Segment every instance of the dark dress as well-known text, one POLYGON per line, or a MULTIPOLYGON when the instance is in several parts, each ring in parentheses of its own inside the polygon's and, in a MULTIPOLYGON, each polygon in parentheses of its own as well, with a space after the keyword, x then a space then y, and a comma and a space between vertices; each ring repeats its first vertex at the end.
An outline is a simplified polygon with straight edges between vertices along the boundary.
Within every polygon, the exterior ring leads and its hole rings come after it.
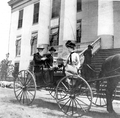
POLYGON ((92 53, 91 49, 87 49, 84 53, 85 61, 84 59, 84 64, 91 64, 92 53))
POLYGON ((40 72, 41 68, 45 66, 45 61, 40 59, 44 56, 42 56, 38 53, 35 53, 33 58, 34 64, 34 71, 35 73, 40 72))
POLYGON ((50 55, 46 54, 43 56, 42 57, 39 53, 35 53, 33 58, 34 64, 34 71, 37 85, 46 83, 50 83, 52 78, 51 76, 50 69, 49 71, 50 66, 53 61, 52 59, 54 58, 51 58, 50 54, 48 54, 50 55), (41 59, 44 57, 46 57, 46 59, 44 60, 41 59), (43 69, 46 68, 46 70, 43 69))
POLYGON ((91 80, 89 79, 93 78, 94 75, 93 72, 89 67, 90 66, 91 68, 91 63, 92 53, 91 49, 87 49, 84 53, 84 57, 85 57, 82 70, 82 74, 86 80, 91 80), (88 65, 89 65, 89 66, 88 67, 88 65))

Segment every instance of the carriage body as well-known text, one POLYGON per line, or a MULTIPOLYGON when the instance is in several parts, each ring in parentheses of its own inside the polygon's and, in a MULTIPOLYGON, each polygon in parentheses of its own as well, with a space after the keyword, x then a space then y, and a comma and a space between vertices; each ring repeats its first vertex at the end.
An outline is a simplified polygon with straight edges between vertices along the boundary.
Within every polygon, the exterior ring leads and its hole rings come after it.
MULTIPOLYGON (((102 106, 106 106, 107 104, 106 90, 108 90, 107 84, 112 81, 112 83, 114 78, 120 78, 119 69, 120 71, 120 65, 116 64, 110 65, 109 64, 109 61, 105 61, 101 69, 99 76, 92 79, 87 80, 87 81, 82 77, 83 75, 76 74, 72 74, 68 76, 65 75, 65 71, 64 67, 55 69, 55 68, 49 69, 51 68, 42 68, 40 73, 41 73, 39 77, 40 81, 40 83, 36 83, 36 78, 33 72, 31 72, 28 70, 21 70, 16 77, 15 81, 14 82, 14 92, 17 99, 20 103, 30 105, 34 100, 36 95, 36 91, 39 89, 44 88, 49 91, 50 94, 56 101, 62 112, 63 111, 66 115, 70 116, 74 116, 77 117, 81 116, 91 109, 91 105, 102 106), (52 84, 48 84, 47 79, 50 79, 51 82, 50 73, 52 73, 53 82, 52 84), (111 69, 110 69, 109 65, 113 68, 111 69), (47 72, 47 77, 46 75, 47 72)), ((59 65, 64 64, 59 61, 59 65)), ((114 98, 116 93, 112 93, 114 98)), ((114 85, 114 89, 115 91, 115 87, 114 85)), ((118 81, 117 79, 116 84, 118 81)), ((112 63, 114 62, 115 64, 114 60, 112 63)))
POLYGON ((19 71, 15 79, 14 84, 14 90, 15 96, 20 103, 22 104, 31 105, 34 100, 36 95, 36 91, 43 88, 43 89, 47 90, 50 94, 56 101, 59 107, 65 114, 69 116, 73 116, 77 117, 81 116, 90 110, 92 103, 92 91, 87 81, 77 74, 72 74, 68 76, 65 75, 65 72, 64 67, 60 66, 57 68, 43 68, 40 70, 40 74, 38 74, 39 80, 40 80, 39 83, 36 83, 37 80, 36 79, 35 73, 33 71, 31 72, 28 70, 23 70, 19 71), (50 84, 47 81, 48 79, 54 83, 50 84), (52 81, 50 77, 52 72, 52 76, 53 80, 52 81))

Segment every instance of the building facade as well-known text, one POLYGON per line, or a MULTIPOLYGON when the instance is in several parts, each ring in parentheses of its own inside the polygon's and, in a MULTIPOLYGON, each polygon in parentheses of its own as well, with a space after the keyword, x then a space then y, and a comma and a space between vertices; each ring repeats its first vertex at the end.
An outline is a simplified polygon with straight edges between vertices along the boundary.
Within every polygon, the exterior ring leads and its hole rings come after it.
POLYGON ((64 44, 66 40, 72 40, 76 42, 78 46, 76 47, 81 48, 82 45, 91 43, 97 39, 99 37, 101 37, 101 48, 119 48, 120 44, 119 36, 120 34, 120 9, 120 5, 119 1, 107 0, 11 0, 7 3, 11 6, 11 21, 10 32, 9 47, 10 58, 13 62, 13 63, 18 65, 20 71, 22 69, 27 69, 31 60, 33 59, 33 55, 36 51, 36 48, 38 44, 43 44, 46 46, 51 45, 49 46, 53 46, 59 51, 60 49, 64 44))

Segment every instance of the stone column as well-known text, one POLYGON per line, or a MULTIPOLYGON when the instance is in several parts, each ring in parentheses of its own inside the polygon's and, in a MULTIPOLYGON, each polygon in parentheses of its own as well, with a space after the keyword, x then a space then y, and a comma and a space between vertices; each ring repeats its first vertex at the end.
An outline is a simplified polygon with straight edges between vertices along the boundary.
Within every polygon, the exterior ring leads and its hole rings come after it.
POLYGON ((46 47, 47 47, 49 43, 49 39, 50 25, 51 18, 52 8, 52 0, 40 0, 39 15, 39 29, 38 38, 37 45, 42 44, 46 47))
POLYGON ((77 10, 76 5, 77 5, 76 1, 77 2, 76 0, 61 0, 61 6, 60 19, 60 23, 59 38, 59 45, 63 44, 63 41, 71 40, 75 41, 76 39, 76 25, 77 17, 76 19, 77 10))
POLYGON ((67 40, 76 41, 76 30, 77 16, 76 17, 77 13, 77 0, 61 0, 61 4, 60 19, 60 23, 59 38, 59 45, 63 45, 62 51, 63 49, 62 53, 59 54, 60 58, 62 56, 63 58, 67 58, 66 57, 68 53, 68 52, 65 46, 64 45, 67 40))
POLYGON ((102 37, 101 38, 101 47, 102 49, 106 49, 113 48, 114 46, 114 32, 113 17, 113 0, 98 0, 98 36, 102 37))

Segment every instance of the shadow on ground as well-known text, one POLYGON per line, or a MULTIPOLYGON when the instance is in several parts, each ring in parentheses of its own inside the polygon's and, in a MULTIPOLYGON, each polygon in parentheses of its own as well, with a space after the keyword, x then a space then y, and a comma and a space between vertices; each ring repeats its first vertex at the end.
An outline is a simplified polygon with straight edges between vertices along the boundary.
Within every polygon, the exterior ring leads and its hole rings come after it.
MULTIPOLYGON (((97 111, 92 111, 88 112, 85 116, 85 118, 120 118, 120 114, 118 114, 114 112, 115 113, 110 113, 97 111)), ((82 117, 84 118, 84 116, 82 117)))
MULTIPOLYGON (((42 97, 40 98, 38 98, 34 99, 33 103, 29 106, 27 107, 34 108, 32 109, 37 108, 47 109, 47 111, 43 111, 43 114, 45 114, 49 116, 51 116, 51 118, 54 116, 55 118, 55 116, 59 118, 71 118, 73 117, 69 117, 65 116, 65 115, 58 106, 56 102, 57 101, 52 98, 48 98, 42 97)), ((120 118, 120 114, 114 113, 108 113, 104 110, 101 110, 97 109, 94 111, 92 111, 96 108, 92 109, 91 107, 91 110, 83 116, 80 118, 120 118)), ((16 104, 20 104, 18 101, 14 99, 15 100, 11 100, 12 103, 16 104)))

